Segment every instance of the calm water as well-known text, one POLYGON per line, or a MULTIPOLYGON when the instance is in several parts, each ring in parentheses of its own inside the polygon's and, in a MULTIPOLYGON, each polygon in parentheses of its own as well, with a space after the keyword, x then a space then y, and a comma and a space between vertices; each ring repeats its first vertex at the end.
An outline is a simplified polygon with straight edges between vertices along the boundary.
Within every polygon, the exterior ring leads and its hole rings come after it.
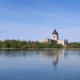
POLYGON ((52 51, 0 51, 0 80, 80 80, 80 51, 78 50, 56 50, 52 51))

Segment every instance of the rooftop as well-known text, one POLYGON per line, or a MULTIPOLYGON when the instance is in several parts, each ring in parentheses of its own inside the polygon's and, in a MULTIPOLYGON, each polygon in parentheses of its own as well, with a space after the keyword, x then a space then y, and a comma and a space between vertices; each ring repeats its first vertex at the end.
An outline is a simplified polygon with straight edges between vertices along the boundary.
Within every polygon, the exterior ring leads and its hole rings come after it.
POLYGON ((55 35, 53 34, 58 35, 58 33, 55 28, 52 34, 55 35))

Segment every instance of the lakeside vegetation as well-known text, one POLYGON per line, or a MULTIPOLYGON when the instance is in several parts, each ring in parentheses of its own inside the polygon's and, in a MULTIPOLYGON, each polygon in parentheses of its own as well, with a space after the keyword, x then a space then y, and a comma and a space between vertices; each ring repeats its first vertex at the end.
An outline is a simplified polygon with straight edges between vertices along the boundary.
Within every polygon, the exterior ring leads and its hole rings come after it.
POLYGON ((68 42, 67 48, 80 48, 80 42, 70 42, 69 44, 68 42))
MULTIPOLYGON (((16 40, 12 39, 14 40, 8 40, 0 41, 0 49, 30 49, 28 48, 37 49, 50 48, 65 48, 60 44, 51 44, 45 43, 41 43, 37 41, 30 41, 32 40, 27 41, 23 40, 25 41, 16 40)), ((80 42, 75 42, 71 43, 71 42, 67 44, 66 48, 80 48, 80 42)))
POLYGON ((51 44, 45 43, 41 43, 37 41, 33 42, 35 41, 28 40, 30 41, 26 41, 14 40, 3 40, 5 41, 0 41, 0 49, 4 48, 3 49, 11 48, 12 50, 12 48, 17 49, 25 49, 34 48, 32 49, 36 48, 38 49, 47 48, 62 48, 64 47, 60 44, 51 44))

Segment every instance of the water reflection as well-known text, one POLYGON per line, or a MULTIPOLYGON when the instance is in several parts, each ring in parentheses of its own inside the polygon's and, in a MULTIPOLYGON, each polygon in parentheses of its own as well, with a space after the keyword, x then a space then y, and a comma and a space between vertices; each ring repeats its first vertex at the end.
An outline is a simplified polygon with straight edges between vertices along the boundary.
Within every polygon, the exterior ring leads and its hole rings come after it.
POLYGON ((68 51, 64 49, 60 50, 56 50, 48 51, 42 51, 42 54, 45 58, 45 56, 49 58, 49 57, 52 58, 53 65, 56 66, 58 63, 59 57, 62 56, 65 58, 68 56, 68 51))
POLYGON ((33 51, 0 51, 0 80, 71 80, 71 79, 75 80, 77 80, 75 79, 80 80, 80 50, 72 50, 60 49, 62 50, 58 49, 60 50, 49 50, 41 51, 43 50, 33 51))
POLYGON ((69 53, 70 56, 70 54, 74 55, 72 54, 80 55, 80 50, 74 50, 76 51, 72 50, 60 49, 62 50, 52 50, 38 51, 0 51, 0 58, 1 56, 10 57, 14 57, 12 58, 19 57, 23 57, 30 56, 41 57, 45 58, 45 57, 52 60, 53 65, 56 66, 58 63, 60 57, 67 58, 69 53))

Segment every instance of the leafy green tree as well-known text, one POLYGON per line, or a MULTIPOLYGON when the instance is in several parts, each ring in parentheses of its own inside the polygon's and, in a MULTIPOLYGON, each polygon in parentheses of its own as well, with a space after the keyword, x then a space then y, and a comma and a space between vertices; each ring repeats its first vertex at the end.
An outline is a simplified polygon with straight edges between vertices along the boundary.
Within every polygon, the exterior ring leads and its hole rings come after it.
POLYGON ((22 48, 23 49, 27 49, 27 45, 23 45, 22 48))

